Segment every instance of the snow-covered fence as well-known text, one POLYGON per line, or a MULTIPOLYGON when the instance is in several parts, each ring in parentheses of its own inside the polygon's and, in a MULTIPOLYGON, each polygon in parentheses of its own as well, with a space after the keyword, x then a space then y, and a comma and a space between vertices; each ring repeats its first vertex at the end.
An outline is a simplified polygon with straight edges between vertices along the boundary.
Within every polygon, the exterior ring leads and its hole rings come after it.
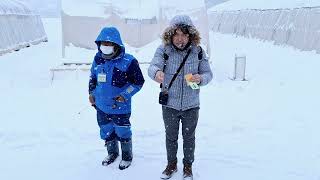
POLYGON ((25 47, 29 47, 31 45, 37 44, 44 41, 47 41, 47 37, 45 32, 43 26, 40 15, 33 13, 29 8, 19 1, 11 0, 1 0, 0 5, 0 55, 9 52, 13 50, 18 50, 25 47))
POLYGON ((53 83, 55 76, 57 72, 77 72, 77 73, 81 71, 84 72, 89 71, 91 67, 91 63, 77 62, 65 62, 55 67, 50 69, 51 75, 51 83, 53 83))
POLYGON ((320 7, 302 7, 304 8, 286 9, 252 9, 232 11, 209 11, 209 27, 215 32, 219 32, 229 34, 235 34, 239 36, 249 37, 269 41, 274 41, 275 44, 280 45, 289 45, 304 51, 310 51, 314 50, 318 53, 320 53, 320 7))

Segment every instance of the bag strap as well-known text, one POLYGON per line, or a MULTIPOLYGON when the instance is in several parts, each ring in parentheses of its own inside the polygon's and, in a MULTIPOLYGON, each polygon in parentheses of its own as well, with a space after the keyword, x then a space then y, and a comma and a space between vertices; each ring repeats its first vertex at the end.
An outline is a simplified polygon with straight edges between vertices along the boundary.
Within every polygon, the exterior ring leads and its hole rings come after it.
MULTIPOLYGON (((163 73, 165 69, 167 64, 167 60, 169 59, 169 55, 165 52, 163 54, 164 63, 163 70, 162 69, 163 73)), ((201 60, 203 57, 203 50, 201 46, 197 46, 199 47, 198 58, 198 60, 201 60)))
POLYGON ((187 53, 179 67, 171 80, 167 89, 169 90, 171 87, 174 81, 178 75, 185 63, 191 51, 191 49, 189 49, 187 53))
MULTIPOLYGON (((167 61, 169 58, 168 54, 164 52, 163 54, 164 64, 162 71, 163 72, 164 72, 167 64, 167 61)), ((162 88, 162 82, 160 85, 160 88, 162 88)))
POLYGON ((203 51, 201 46, 198 46, 200 50, 198 54, 198 60, 202 60, 203 56, 203 51))

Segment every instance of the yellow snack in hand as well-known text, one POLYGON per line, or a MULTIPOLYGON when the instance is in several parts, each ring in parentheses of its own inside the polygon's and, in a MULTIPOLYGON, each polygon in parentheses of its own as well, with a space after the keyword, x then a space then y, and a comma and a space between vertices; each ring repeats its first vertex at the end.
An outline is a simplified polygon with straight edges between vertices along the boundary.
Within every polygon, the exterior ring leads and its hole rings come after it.
POLYGON ((190 82, 193 76, 191 73, 186 75, 185 74, 185 78, 187 82, 190 82))
POLYGON ((186 75, 185 74, 185 78, 187 82, 188 86, 189 86, 193 89, 199 89, 199 87, 197 83, 193 82, 192 83, 192 79, 193 75, 191 73, 186 75))

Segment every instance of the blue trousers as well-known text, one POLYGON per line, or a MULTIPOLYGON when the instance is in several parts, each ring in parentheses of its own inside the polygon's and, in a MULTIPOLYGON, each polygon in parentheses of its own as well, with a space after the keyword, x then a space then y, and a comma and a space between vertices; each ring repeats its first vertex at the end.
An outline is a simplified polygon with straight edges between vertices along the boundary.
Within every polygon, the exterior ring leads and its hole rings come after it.
POLYGON ((98 109, 97 110, 97 121, 100 128, 100 138, 106 141, 112 141, 116 139, 120 141, 121 142, 127 142, 131 140, 132 135, 130 119, 131 114, 107 114, 102 111, 98 109))

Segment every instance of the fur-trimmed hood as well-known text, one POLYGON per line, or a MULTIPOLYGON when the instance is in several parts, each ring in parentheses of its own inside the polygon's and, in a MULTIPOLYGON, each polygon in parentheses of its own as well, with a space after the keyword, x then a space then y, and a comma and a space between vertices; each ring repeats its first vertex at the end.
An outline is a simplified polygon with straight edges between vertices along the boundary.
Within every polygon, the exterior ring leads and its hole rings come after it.
POLYGON ((186 15, 178 15, 174 17, 173 18, 170 22, 170 23, 169 27, 166 28, 162 35, 162 40, 164 45, 168 45, 172 44, 172 36, 174 35, 177 28, 182 25, 187 27, 191 44, 198 45, 200 44, 200 39, 201 39, 199 31, 196 29, 190 17, 186 15))

